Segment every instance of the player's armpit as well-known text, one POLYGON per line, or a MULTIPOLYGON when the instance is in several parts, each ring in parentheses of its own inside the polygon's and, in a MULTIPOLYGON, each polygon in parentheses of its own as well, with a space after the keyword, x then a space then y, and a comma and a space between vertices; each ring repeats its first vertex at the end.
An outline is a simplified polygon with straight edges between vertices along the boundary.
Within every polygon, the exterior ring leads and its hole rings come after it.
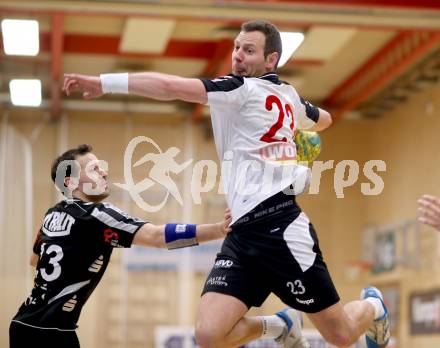
POLYGON ((315 125, 314 125, 310 128, 306 130, 313 131, 320 131, 325 129, 329 127, 332 123, 332 119, 330 113, 318 107, 319 111, 319 116, 318 120, 315 125))

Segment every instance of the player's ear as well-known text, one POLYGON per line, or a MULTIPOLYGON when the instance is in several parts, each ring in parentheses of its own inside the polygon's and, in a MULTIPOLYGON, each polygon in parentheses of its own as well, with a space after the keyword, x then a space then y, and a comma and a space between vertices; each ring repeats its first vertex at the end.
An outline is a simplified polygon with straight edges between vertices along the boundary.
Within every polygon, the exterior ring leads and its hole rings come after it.
POLYGON ((279 55, 278 52, 273 52, 269 54, 268 54, 266 58, 266 68, 271 71, 275 70, 275 67, 279 59, 279 55))
POLYGON ((74 191, 78 186, 79 182, 78 178, 74 177, 75 176, 71 176, 69 177, 65 177, 64 182, 65 187, 67 187, 68 191, 74 191))

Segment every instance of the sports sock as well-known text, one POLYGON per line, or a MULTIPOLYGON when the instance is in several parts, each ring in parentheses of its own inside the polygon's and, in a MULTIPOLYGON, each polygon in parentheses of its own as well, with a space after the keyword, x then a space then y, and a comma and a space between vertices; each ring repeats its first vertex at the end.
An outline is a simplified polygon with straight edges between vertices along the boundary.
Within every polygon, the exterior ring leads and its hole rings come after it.
POLYGON ((284 320, 282 320, 279 316, 275 315, 270 315, 272 316, 259 316, 260 320, 262 321, 263 327, 263 332, 261 338, 278 338, 282 334, 284 329, 286 328, 286 324, 284 320))
POLYGON ((382 317, 385 313, 385 311, 382 303, 380 299, 375 297, 368 297, 364 299, 374 306, 375 314, 375 320, 376 320, 382 317))

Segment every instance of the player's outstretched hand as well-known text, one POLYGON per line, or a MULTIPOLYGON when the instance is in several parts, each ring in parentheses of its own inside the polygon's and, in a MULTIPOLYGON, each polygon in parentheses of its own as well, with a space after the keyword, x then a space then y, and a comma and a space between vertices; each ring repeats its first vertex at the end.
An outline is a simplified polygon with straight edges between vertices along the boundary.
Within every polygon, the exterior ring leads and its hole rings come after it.
POLYGON ((84 99, 92 99, 97 98, 103 95, 101 81, 99 76, 84 75, 76 74, 64 74, 64 79, 63 90, 68 96, 74 92, 81 92, 84 99))
POLYGON ((229 208, 225 209, 224 220, 222 223, 221 228, 221 232, 223 236, 227 235, 230 231, 231 233, 231 228, 229 227, 232 221, 232 217, 231 212, 229 208))
POLYGON ((424 195, 418 200, 419 206, 418 210, 419 214, 418 221, 424 224, 429 225, 440 231, 440 198, 430 195, 424 195))

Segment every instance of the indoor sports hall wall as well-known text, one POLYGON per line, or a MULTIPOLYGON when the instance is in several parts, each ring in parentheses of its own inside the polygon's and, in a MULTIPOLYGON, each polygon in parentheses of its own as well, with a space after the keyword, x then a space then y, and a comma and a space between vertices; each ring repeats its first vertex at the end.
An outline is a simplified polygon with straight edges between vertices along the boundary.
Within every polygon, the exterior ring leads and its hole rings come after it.
MULTIPOLYGON (((384 190, 379 196, 363 196, 360 184, 368 181, 361 173, 356 184, 344 190, 345 198, 337 199, 334 187, 334 169, 323 172, 319 194, 301 196, 300 202, 316 227, 324 255, 343 299, 356 298, 365 281, 380 285, 397 285, 400 296, 397 334, 400 348, 433 348, 438 342, 438 336, 410 336, 408 327, 409 313, 409 294, 415 290, 440 287, 438 270, 398 271, 389 275, 350 277, 347 272, 347 261, 360 259, 362 252, 362 234, 367 224, 385 225, 416 217, 416 200, 423 193, 439 194, 438 138, 440 102, 436 99, 440 92, 440 84, 415 95, 399 107, 384 114, 380 120, 342 120, 322 134, 323 151, 320 160, 334 160, 335 164, 348 159, 357 161, 361 166, 368 160, 379 159, 386 161, 387 171, 380 174, 384 181, 384 190)), ((124 183, 123 159, 126 147, 130 140, 139 135, 151 137, 164 151, 174 145, 182 150, 176 157, 178 163, 182 163, 188 158, 217 160, 212 142, 198 126, 191 126, 182 115, 150 115, 68 111, 62 119, 55 123, 45 121, 45 113, 29 109, 11 109, 8 124, 20 140, 13 150, 5 151, 4 132, 1 133, 1 154, 7 154, 8 162, 23 163, 8 174, 2 171, 2 182, 8 182, 2 192, 1 203, 16 212, 26 206, 26 199, 16 188, 24 176, 13 175, 24 170, 23 146, 32 150, 32 162, 33 206, 29 207, 33 212, 32 234, 38 229, 45 210, 54 203, 57 196, 50 181, 49 172, 51 161, 61 151, 84 142, 92 144, 98 157, 108 161, 110 182, 124 183), (6 188, 15 189, 5 196, 6 188)), ((80 323, 79 335, 83 347, 152 347, 156 325, 192 325, 196 312, 199 295, 205 277, 204 273, 187 274, 159 269, 128 271, 123 264, 122 250, 116 250, 104 280, 86 305, 80 323)), ((0 346, 6 346, 9 320, 26 296, 32 269, 28 265, 31 245, 24 220, 12 223, 2 218, 2 240, 0 253, 2 284, 8 283, 6 296, 1 296, 0 346)), ((202 194, 202 205, 184 204, 183 208, 173 199, 169 199, 165 208, 156 213, 144 213, 123 190, 115 188, 110 200, 123 209, 157 223, 188 218, 197 222, 221 219, 224 207, 222 197, 213 192, 202 194)), ((266 313, 278 310, 282 304, 272 296, 256 313, 266 313)), ((173 176, 182 193, 187 186, 184 173, 173 176)), ((135 181, 145 177, 148 167, 134 169, 135 181)), ((133 157, 138 159, 151 148, 142 143, 133 157)), ((153 190, 152 195, 159 199, 161 192, 153 190)), ((435 231, 429 230, 427 234, 434 235, 435 231)))
POLYGON ((32 190, 32 157, 30 143, 8 123, 8 114, 4 113, 0 127, 0 244, 1 248, 0 255, 0 273, 2 293, 0 306, 1 310, 0 329, 0 347, 8 346, 6 341, 10 318, 10 314, 17 310, 17 302, 10 300, 18 297, 25 298, 32 281, 32 270, 29 265, 29 247, 33 233, 32 218, 32 207, 33 203, 32 190))
MULTIPOLYGON (((440 86, 438 82, 435 86, 415 95, 381 119, 374 122, 370 133, 375 136, 370 148, 374 156, 379 156, 387 162, 387 171, 384 175, 385 189, 382 195, 367 200, 366 211, 367 222, 373 222, 378 225, 398 224, 417 215, 417 200, 421 195, 427 193, 440 196, 440 156, 439 152, 440 108, 440 86)), ((409 255, 415 266, 398 267, 393 271, 373 279, 378 285, 395 287, 399 295, 398 335, 405 347, 417 347, 428 348, 440 346, 440 334, 411 335, 410 314, 410 296, 417 293, 440 289, 440 265, 439 234, 434 229, 421 226, 416 240, 409 241, 409 247, 420 244, 420 252, 415 255, 409 255)), ((431 307, 423 314, 427 318, 433 316, 431 326, 436 327, 438 309, 431 307)))

